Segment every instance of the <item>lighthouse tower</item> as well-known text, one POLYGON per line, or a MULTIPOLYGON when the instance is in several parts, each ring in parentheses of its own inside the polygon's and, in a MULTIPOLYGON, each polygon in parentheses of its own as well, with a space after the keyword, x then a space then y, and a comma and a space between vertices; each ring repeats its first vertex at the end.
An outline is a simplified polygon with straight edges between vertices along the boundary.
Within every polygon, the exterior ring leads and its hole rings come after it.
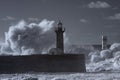
POLYGON ((103 50, 107 49, 108 43, 107 36, 102 36, 102 50, 103 50))
POLYGON ((61 50, 61 54, 64 54, 64 37, 63 33, 65 32, 65 28, 62 27, 62 24, 60 20, 59 23, 58 22, 57 26, 55 30, 56 34, 56 48, 60 50, 61 50))

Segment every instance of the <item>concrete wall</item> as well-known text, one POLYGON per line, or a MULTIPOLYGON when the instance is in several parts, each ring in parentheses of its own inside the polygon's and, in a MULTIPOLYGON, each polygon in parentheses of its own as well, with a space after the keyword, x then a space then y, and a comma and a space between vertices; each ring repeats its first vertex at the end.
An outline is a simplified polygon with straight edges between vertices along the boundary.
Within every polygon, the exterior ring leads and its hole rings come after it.
POLYGON ((73 54, 69 55, 37 55, 21 56, 0 56, 0 73, 18 73, 33 72, 31 71, 38 72, 83 72, 87 71, 85 69, 85 60, 84 55, 80 54, 76 55, 73 54))

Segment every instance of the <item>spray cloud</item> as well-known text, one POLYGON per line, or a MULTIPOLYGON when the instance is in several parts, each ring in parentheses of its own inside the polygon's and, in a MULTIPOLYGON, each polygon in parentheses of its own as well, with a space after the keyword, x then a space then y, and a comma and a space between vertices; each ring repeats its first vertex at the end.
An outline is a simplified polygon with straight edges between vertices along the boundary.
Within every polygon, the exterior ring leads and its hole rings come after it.
POLYGON ((49 21, 45 19, 44 20, 37 24, 38 23, 29 23, 29 24, 23 20, 22 20, 17 24, 9 27, 9 28, 8 32, 5 32, 5 44, 4 42, 1 46, 1 55, 21 55, 36 54, 40 54, 46 51, 53 46, 54 46, 55 42, 55 37, 53 29, 54 21, 49 21))

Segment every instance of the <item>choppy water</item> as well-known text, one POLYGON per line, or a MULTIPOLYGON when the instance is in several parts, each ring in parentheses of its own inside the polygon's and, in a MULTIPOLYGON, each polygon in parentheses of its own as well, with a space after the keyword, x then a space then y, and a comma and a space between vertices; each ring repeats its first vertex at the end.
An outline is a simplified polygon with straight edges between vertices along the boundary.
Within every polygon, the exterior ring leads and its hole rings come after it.
POLYGON ((27 74, 1 74, 0 76, 0 80, 120 80, 120 73, 31 73, 27 74))

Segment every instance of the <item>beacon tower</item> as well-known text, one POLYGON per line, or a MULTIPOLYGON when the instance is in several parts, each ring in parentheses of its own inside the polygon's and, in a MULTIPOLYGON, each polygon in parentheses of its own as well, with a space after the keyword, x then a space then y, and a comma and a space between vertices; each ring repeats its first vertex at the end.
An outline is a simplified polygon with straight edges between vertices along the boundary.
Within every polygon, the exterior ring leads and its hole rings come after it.
POLYGON ((64 35, 63 35, 65 31, 65 28, 62 27, 62 25, 61 21, 59 21, 55 30, 56 34, 56 48, 60 50, 61 50, 62 54, 64 54, 64 35))
POLYGON ((108 41, 107 36, 102 36, 102 50, 103 50, 107 49, 108 43, 107 45, 108 41))

